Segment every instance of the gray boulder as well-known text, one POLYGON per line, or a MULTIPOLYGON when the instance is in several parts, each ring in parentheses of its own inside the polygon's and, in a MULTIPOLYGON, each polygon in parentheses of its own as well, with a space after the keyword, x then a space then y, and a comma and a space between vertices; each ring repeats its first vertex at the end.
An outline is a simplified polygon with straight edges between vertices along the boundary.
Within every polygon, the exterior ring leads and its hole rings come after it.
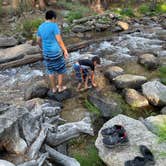
POLYGON ((163 109, 162 107, 161 113, 165 115, 166 115, 166 107, 164 107, 163 109))
POLYGON ((5 160, 0 160, 0 166, 16 166, 14 164, 5 160))
POLYGON ((113 81, 115 83, 116 87, 121 89, 124 88, 137 88, 141 87, 141 85, 147 81, 147 78, 143 76, 134 75, 130 74, 122 74, 124 75, 120 75, 114 78, 113 81))
POLYGON ((124 74, 124 70, 121 68, 117 66, 112 66, 108 68, 104 74, 106 78, 110 81, 112 81, 112 79, 118 76, 119 75, 120 75, 124 74))
POLYGON ((113 100, 111 100, 107 98, 100 94, 94 93, 93 94, 89 94, 87 100, 88 98, 88 101, 94 105, 94 106, 100 110, 102 117, 107 118, 113 117, 121 113, 122 113, 122 111, 119 105, 113 100))
POLYGON ((144 55, 140 55, 138 58, 138 63, 142 64, 144 66, 148 69, 156 69, 159 65, 159 59, 157 58, 152 54, 142 54, 144 55))
POLYGON ((166 104, 166 86, 160 82, 156 80, 152 81, 150 81, 142 85, 142 91, 144 95, 145 96, 146 96, 150 103, 156 106, 165 106, 166 104))
POLYGON ((14 37, 0 36, 0 48, 9 47, 10 47, 14 46, 18 44, 18 42, 14 37))
POLYGON ((158 137, 154 134, 152 133, 138 120, 133 119, 124 115, 119 115, 113 118, 104 124, 100 131, 99 130, 97 141, 96 139, 95 145, 99 151, 99 155, 100 157, 107 166, 124 166, 125 161, 129 160, 133 160, 136 156, 142 156, 142 155, 139 150, 139 146, 141 145, 145 145, 146 146, 152 151, 156 161, 156 166, 165 166, 166 160, 166 158, 162 158, 162 156, 158 154, 165 153, 166 151, 166 143, 159 143, 158 141, 158 137), (105 128, 113 126, 113 125, 118 124, 123 125, 126 130, 129 140, 129 145, 125 146, 119 146, 112 148, 106 148, 103 144, 102 140, 103 138, 101 134, 101 130, 105 128))
POLYGON ((78 33, 80 32, 81 33, 88 31, 90 31, 92 29, 89 25, 89 27, 81 25, 75 25, 72 29, 73 32, 78 33))
POLYGON ((141 107, 145 107, 149 105, 149 103, 147 99, 137 91, 133 89, 125 89, 125 99, 126 101, 130 106, 139 108, 141 107))
POLYGON ((36 83, 25 89, 24 95, 24 99, 27 100, 29 100, 35 98, 43 98, 47 97, 47 93, 49 90, 46 84, 42 82, 40 82, 40 81, 36 83))

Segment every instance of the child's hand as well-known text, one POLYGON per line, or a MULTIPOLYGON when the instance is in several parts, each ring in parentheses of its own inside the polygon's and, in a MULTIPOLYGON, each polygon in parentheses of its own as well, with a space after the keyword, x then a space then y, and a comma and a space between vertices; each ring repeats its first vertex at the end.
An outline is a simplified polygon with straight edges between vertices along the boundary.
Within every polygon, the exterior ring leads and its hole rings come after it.
POLYGON ((68 52, 66 51, 64 51, 64 56, 66 60, 69 56, 68 52))

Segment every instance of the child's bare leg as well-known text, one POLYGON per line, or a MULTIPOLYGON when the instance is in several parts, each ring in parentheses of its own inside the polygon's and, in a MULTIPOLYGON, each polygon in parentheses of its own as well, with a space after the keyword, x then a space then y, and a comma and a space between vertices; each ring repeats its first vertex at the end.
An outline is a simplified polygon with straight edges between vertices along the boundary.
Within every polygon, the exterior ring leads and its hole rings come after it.
POLYGON ((88 78, 90 77, 86 76, 84 84, 86 90, 87 88, 88 90, 88 78))
POLYGON ((77 91, 80 91, 82 85, 83 84, 79 82, 77 87, 77 91))
POLYGON ((66 86, 63 86, 62 81, 63 83, 63 76, 65 75, 61 74, 58 74, 58 91, 61 92, 66 89, 66 86))
POLYGON ((50 74, 49 77, 51 85, 52 91, 55 92, 56 92, 56 89, 55 78, 54 74, 50 74))

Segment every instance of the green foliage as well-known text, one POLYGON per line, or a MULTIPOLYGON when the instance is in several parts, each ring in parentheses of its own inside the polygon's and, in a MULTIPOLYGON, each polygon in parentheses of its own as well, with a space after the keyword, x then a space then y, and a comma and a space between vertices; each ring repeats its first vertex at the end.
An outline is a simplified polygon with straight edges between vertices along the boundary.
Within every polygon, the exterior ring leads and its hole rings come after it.
POLYGON ((159 76, 161 80, 162 83, 166 85, 166 65, 164 65, 160 67, 159 70, 159 76))
POLYGON ((157 126, 158 130, 159 141, 162 142, 166 142, 166 121, 161 125, 159 125, 157 126))
POLYGON ((85 106, 89 111, 98 115, 100 114, 100 112, 98 108, 97 108, 86 99, 85 102, 85 106))
POLYGON ((33 35, 36 31, 39 26, 43 21, 42 19, 36 19, 32 20, 25 20, 22 24, 21 29, 23 33, 24 36, 30 38, 34 37, 33 36, 33 35))
POLYGON ((2 13, 2 0, 0 0, 0 16, 2 13))
POLYGON ((67 21, 71 22, 75 19, 79 19, 85 16, 87 16, 94 13, 91 10, 91 9, 84 5, 79 2, 80 1, 74 2, 68 2, 65 0, 61 0, 63 1, 58 1, 57 4, 58 7, 68 9, 69 11, 65 17, 67 21))
POLYGON ((164 3, 159 3, 156 5, 154 10, 152 12, 150 5, 152 4, 149 3, 141 5, 138 10, 141 14, 146 15, 154 15, 159 14, 166 13, 166 3, 162 2, 164 3))
POLYGON ((76 19, 79 19, 83 17, 83 14, 81 12, 77 11, 70 11, 65 18, 67 19, 67 21, 71 22, 76 19))
POLYGON ((125 8, 121 10, 120 9, 120 14, 124 16, 132 17, 136 16, 134 14, 134 12, 132 8, 125 8))
POLYGON ((74 158, 75 158, 79 161, 81 166, 104 166, 104 165, 100 159, 98 155, 98 153, 95 147, 93 146, 89 147, 86 148, 86 153, 81 154, 81 153, 74 154, 74 158))

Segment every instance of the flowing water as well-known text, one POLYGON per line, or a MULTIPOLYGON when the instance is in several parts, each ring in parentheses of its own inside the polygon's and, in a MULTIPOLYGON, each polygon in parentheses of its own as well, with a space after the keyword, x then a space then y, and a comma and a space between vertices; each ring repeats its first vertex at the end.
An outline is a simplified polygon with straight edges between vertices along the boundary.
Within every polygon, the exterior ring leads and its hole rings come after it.
MULTIPOLYGON (((102 60, 102 66, 112 64, 119 64, 124 68, 127 73, 142 75, 146 76, 150 79, 156 76, 154 72, 149 72, 145 69, 136 63, 137 55, 143 53, 149 52, 155 54, 160 60, 161 58, 164 65, 166 62, 166 51, 163 47, 165 41, 161 39, 160 33, 166 33, 166 30, 162 29, 160 25, 152 22, 148 25, 144 26, 140 24, 136 23, 134 26, 139 30, 129 34, 122 34, 118 36, 113 37, 113 40, 109 41, 105 41, 100 43, 95 43, 84 49, 78 50, 80 51, 70 53, 70 57, 67 61, 68 71, 68 75, 70 75, 72 68, 72 64, 79 59, 84 58, 90 58, 96 55, 100 56, 102 60)), ((23 93, 25 88, 33 83, 38 80, 46 79, 44 69, 41 61, 37 63, 16 68, 8 69, 4 71, 0 71, 0 89, 1 87, 0 96, 0 101, 5 102, 14 103, 23 101, 23 93)), ((76 112, 77 115, 78 108, 76 112)))

